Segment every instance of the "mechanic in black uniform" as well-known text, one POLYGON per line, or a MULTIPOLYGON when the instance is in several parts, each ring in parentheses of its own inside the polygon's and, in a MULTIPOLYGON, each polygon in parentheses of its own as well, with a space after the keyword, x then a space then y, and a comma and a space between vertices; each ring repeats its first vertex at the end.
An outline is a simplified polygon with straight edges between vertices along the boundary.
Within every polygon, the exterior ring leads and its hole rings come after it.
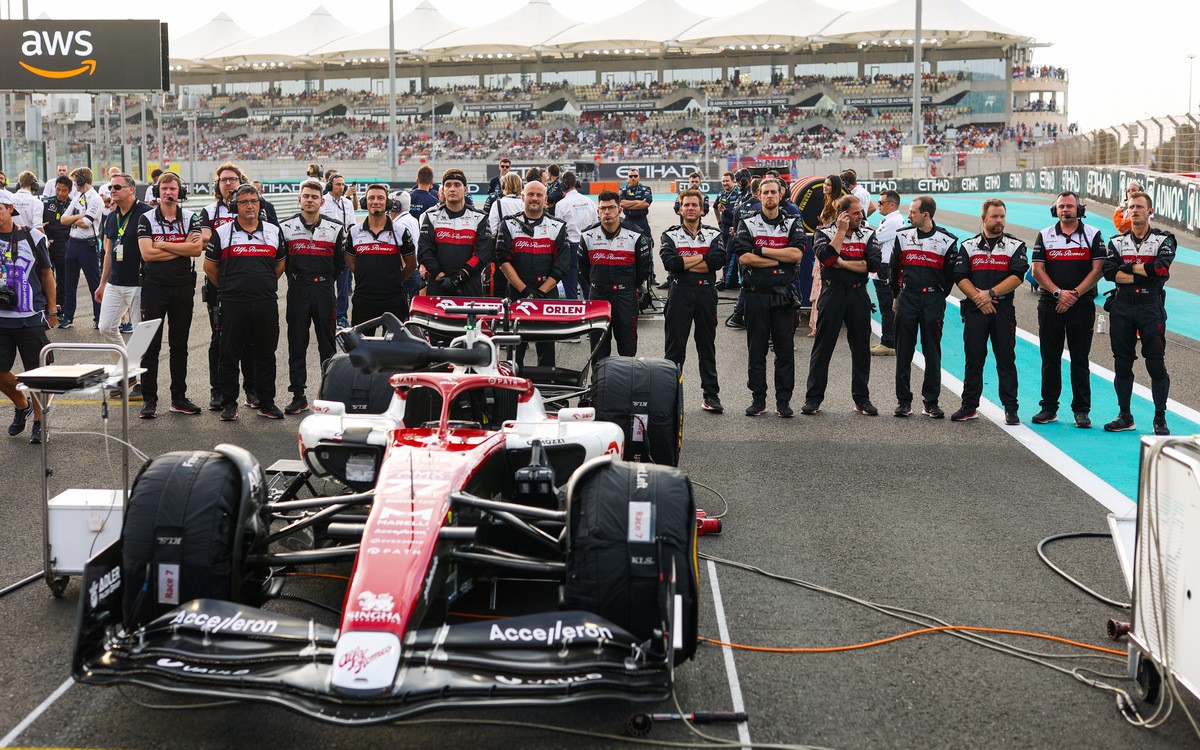
POLYGON ((1022 284, 1028 265, 1025 243, 1004 231, 1006 226, 1006 207, 1002 199, 990 198, 982 203, 983 232, 962 242, 954 273, 955 282, 965 298, 959 305, 964 328, 965 368, 960 412, 970 415, 978 409, 983 386, 983 373, 990 338, 995 357, 1000 397, 1008 424, 1018 424, 1018 376, 1015 360, 1016 320, 1013 293, 1022 284))
MULTIPOLYGON (((640 183, 640 171, 635 168, 629 170, 627 183, 620 191, 620 206, 624 215, 623 223, 627 224, 649 237, 651 242, 651 250, 653 250, 653 239, 648 221, 648 211, 653 199, 652 190, 647 186, 640 183)), ((650 283, 654 283, 652 265, 649 279, 650 283)))
MULTIPOLYGON (((701 219, 709 213, 710 207, 710 200, 701 190, 701 185, 702 175, 698 172, 694 171, 689 174, 688 184, 685 190, 691 190, 699 192, 703 198, 702 211, 700 217, 701 219)), ((681 204, 683 191, 680 191, 679 197, 675 201, 673 209, 675 214, 681 216, 681 204)))
POLYGON ((365 194, 368 215, 361 224, 356 224, 349 228, 347 262, 354 279, 354 286, 351 325, 358 325, 390 311, 403 322, 409 317, 409 303, 404 279, 416 270, 416 241, 403 224, 393 223, 387 212, 388 186, 377 183, 369 185, 365 194))
POLYGON ((685 360, 688 336, 693 327, 705 410, 718 414, 724 410, 720 400, 715 351, 717 308, 716 276, 724 268, 725 254, 724 237, 719 229, 701 224, 703 194, 690 188, 679 195, 681 224, 665 231, 661 236, 660 256, 672 284, 664 316, 665 357, 675 362, 681 371, 685 360))
MULTIPOLYGON (((748 190, 740 195, 736 203, 730 207, 734 215, 732 226, 736 229, 739 221, 756 215, 761 209, 761 203, 759 193, 762 180, 754 177, 750 182, 748 190)), ((726 325, 731 328, 744 329, 745 325, 744 309, 745 305, 745 294, 743 290, 738 296, 732 314, 726 319, 726 325)), ((744 269, 740 269, 739 274, 744 277, 744 269)), ((780 209, 783 210, 781 201, 780 209)))
POLYGON ((618 193, 604 190, 598 197, 599 223, 585 229, 581 234, 578 262, 580 277, 590 285, 590 300, 607 300, 612 307, 610 327, 606 334, 595 331, 589 333, 596 353, 593 361, 597 362, 610 355, 614 338, 620 356, 637 356, 638 291, 649 276, 652 259, 650 237, 622 223, 618 193))
MULTIPOLYGON (((510 298, 557 299, 557 282, 568 273, 570 248, 567 236, 566 223, 544 214, 545 198, 545 185, 536 181, 526 183, 522 194, 524 209, 522 213, 507 217, 501 221, 495 243, 495 263, 508 281, 510 298)), ((555 367, 555 341, 536 342, 538 367, 555 367)), ((523 363, 527 345, 522 343, 517 352, 518 364, 523 363)))
POLYGON ((1042 365, 1041 410, 1031 419, 1036 425, 1056 421, 1062 384, 1061 366, 1064 341, 1070 353, 1070 376, 1073 396, 1071 407, 1077 427, 1090 427, 1090 378, 1089 359, 1094 330, 1096 286, 1103 273, 1103 264, 1106 251, 1100 230, 1081 222, 1086 210, 1075 192, 1065 191, 1057 196, 1051 212, 1058 222, 1040 232, 1035 240, 1031 258, 1034 279, 1041 289, 1038 305, 1039 343, 1042 365))
POLYGON ((813 233, 815 262, 820 263, 824 288, 818 299, 819 312, 809 366, 806 401, 801 410, 804 415, 817 414, 825 395, 829 363, 843 325, 846 329, 852 360, 852 395, 857 413, 875 417, 879 412, 869 400, 871 302, 867 292, 868 274, 880 268, 881 252, 874 230, 865 223, 864 209, 857 198, 847 195, 838 200, 836 222, 813 233))
POLYGON ((483 296, 481 274, 492 260, 492 243, 487 214, 467 205, 465 200, 466 182, 465 174, 459 168, 451 168, 444 173, 442 185, 445 203, 423 213, 420 220, 420 235, 418 241, 418 262, 430 296, 483 296))
MULTIPOLYGON (((912 393, 910 385, 911 367, 919 335, 925 363, 921 393, 924 415, 938 420, 946 415, 938 404, 941 388, 941 339, 947 298, 953 287, 953 276, 958 254, 956 237, 933 222, 937 204, 931 196, 923 195, 912 199, 909 211, 910 225, 897 231, 891 260, 889 285, 894 296, 896 355, 895 388, 897 403, 895 416, 906 417, 911 413, 912 393)), ((960 410, 951 417, 958 422, 969 417, 969 412, 960 410)))
MULTIPOLYGON (((201 209, 198 219, 203 245, 206 249, 215 230, 234 221, 237 211, 232 202, 234 192, 247 180, 237 165, 225 162, 216 169, 214 191, 214 201, 201 209)), ((202 289, 202 298, 206 304, 211 332, 208 354, 209 374, 211 397, 208 408, 213 411, 221 411, 224 407, 224 399, 221 393, 218 374, 221 347, 220 343, 221 331, 218 318, 220 310, 220 291, 206 276, 202 289)), ((260 405, 258 396, 254 391, 255 374, 253 344, 248 344, 244 347, 240 364, 247 406, 255 410, 260 405)), ((260 213, 260 220, 265 220, 265 215, 260 213)))
POLYGON ((306 393, 308 367, 306 360, 310 328, 315 332, 319 361, 322 367, 335 354, 336 282, 346 264, 346 227, 336 220, 322 214, 323 186, 319 180, 309 177, 299 185, 299 212, 280 224, 286 248, 288 286, 286 308, 289 374, 289 390, 293 395, 291 402, 283 409, 286 414, 298 414, 310 408, 306 393))
POLYGON ((159 362, 164 330, 169 326, 170 411, 187 415, 198 415, 202 410, 187 397, 188 344, 193 317, 196 283, 195 259, 203 252, 198 216, 180 205, 181 178, 173 172, 163 172, 157 181, 158 207, 140 217, 138 228, 138 242, 143 262, 142 273, 141 318, 145 320, 162 319, 162 323, 142 358, 141 365, 146 371, 142 376, 144 402, 140 417, 148 419, 157 416, 159 362))
MULTIPOLYGON (((752 176, 748 169, 742 168, 732 175, 733 184, 725 198, 724 207, 718 215, 719 227, 728 246, 732 241, 740 215, 740 204, 751 199, 753 195, 751 188, 752 176)), ((727 261, 727 266, 719 289, 740 289, 741 268, 734 253, 730 252, 727 261)))
POLYGON ((760 416, 766 409, 766 359, 769 343, 774 345, 774 380, 777 416, 788 418, 795 415, 790 405, 795 379, 794 334, 799 303, 793 287, 797 266, 809 242, 799 218, 785 215, 779 208, 783 189, 781 181, 767 178, 760 185, 761 209, 753 215, 740 220, 731 247, 742 267, 749 365, 747 384, 752 396, 752 402, 745 412, 747 416, 760 416))
POLYGON ((253 345, 255 391, 260 400, 258 408, 260 416, 280 420, 284 415, 275 403, 276 377, 275 353, 278 345, 279 321, 277 298, 278 279, 285 270, 286 252, 281 229, 261 219, 261 199, 253 185, 241 184, 234 193, 232 202, 238 213, 234 220, 214 230, 205 252, 204 271, 210 282, 220 290, 219 317, 221 328, 221 349, 218 375, 222 399, 221 421, 237 420, 237 383, 238 365, 246 345, 253 345))
POLYGON ((65 289, 66 259, 66 247, 69 236, 70 228, 62 224, 60 220, 70 206, 70 194, 73 186, 68 176, 58 176, 54 182, 54 194, 43 199, 43 224, 41 229, 47 237, 49 254, 53 265, 56 281, 57 307, 63 307, 65 289))
POLYGON ((1150 378, 1154 409, 1153 430, 1155 435, 1169 435, 1166 412, 1170 381, 1165 365, 1165 285, 1178 247, 1173 233, 1150 227, 1153 206, 1151 197, 1142 191, 1129 195, 1126 205, 1126 215, 1132 227, 1109 242, 1104 267, 1105 278, 1118 284, 1111 307, 1110 340, 1114 358, 1114 382, 1119 408, 1118 418, 1104 425, 1106 432, 1133 430, 1135 425, 1130 406, 1134 378, 1133 371, 1138 338, 1150 378))

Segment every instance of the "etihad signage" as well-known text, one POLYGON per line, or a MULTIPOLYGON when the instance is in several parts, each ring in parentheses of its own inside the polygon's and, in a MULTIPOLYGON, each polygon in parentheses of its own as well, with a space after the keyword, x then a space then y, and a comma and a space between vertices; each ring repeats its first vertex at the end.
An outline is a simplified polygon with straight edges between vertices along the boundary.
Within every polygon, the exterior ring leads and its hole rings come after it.
POLYGON ((45 21, 0 21, 0 77, 6 90, 35 92, 54 91, 107 91, 112 92, 165 90, 169 83, 167 76, 166 24, 150 20, 99 20, 45 21))

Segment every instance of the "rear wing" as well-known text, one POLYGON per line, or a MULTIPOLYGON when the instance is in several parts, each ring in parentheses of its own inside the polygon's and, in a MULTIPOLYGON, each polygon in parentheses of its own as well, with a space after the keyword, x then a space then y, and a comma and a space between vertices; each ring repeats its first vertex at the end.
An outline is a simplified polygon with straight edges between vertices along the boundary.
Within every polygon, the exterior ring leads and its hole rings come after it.
POLYGON ((452 309, 475 305, 493 309, 477 313, 477 318, 494 334, 518 334, 523 341, 552 341, 584 335, 592 331, 605 332, 610 327, 611 307, 609 302, 543 299, 520 299, 509 304, 507 317, 501 305, 502 301, 494 298, 471 298, 418 296, 411 301, 409 322, 417 324, 429 331, 452 336, 461 335, 467 318, 466 314, 459 311, 447 312, 452 309))

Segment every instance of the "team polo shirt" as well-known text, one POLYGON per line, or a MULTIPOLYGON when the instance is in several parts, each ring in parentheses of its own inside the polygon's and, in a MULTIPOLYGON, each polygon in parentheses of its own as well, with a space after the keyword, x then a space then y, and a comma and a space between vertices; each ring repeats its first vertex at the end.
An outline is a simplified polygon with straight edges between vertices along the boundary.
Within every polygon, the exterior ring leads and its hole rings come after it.
MULTIPOLYGON (((1092 271, 1093 261, 1105 258, 1106 249, 1098 229, 1080 222, 1078 228, 1070 234, 1062 233, 1061 222, 1042 230, 1036 238, 1032 254, 1032 262, 1044 262, 1044 271, 1058 289, 1076 289, 1092 271)), ((1097 293, 1094 287, 1081 296, 1086 299, 1094 299, 1097 293)))
POLYGON ((891 283, 894 292, 898 293, 901 286, 913 288, 939 288, 946 296, 950 293, 953 273, 957 260, 957 238, 941 227, 934 225, 930 231, 924 232, 913 226, 906 227, 898 231, 894 242, 891 283))
MULTIPOLYGON (((138 239, 176 243, 186 241, 189 236, 199 231, 199 227, 197 214, 181 207, 176 208, 176 219, 166 220, 160 206, 141 215, 138 225, 138 239)), ((174 257, 168 260, 143 262, 143 283, 169 286, 193 284, 193 259, 189 257, 174 257)))
POLYGON ((320 215, 316 224, 310 225, 305 223, 302 215, 298 213, 280 224, 286 245, 288 260, 287 269, 289 274, 310 279, 331 279, 340 273, 345 264, 345 227, 339 222, 320 215))
POLYGON ((260 221, 252 231, 248 231, 236 220, 225 224, 214 231, 205 253, 205 258, 218 264, 218 285, 223 301, 250 302, 273 300, 277 298, 276 264, 287 257, 281 229, 276 225, 260 221))
POLYGON ((404 257, 414 255, 415 247, 410 232, 403 226, 397 227, 388 216, 381 231, 376 236, 368 227, 368 219, 364 219, 362 223, 351 226, 348 252, 355 257, 355 297, 376 300, 387 300, 403 293, 405 277, 404 270, 404 257))

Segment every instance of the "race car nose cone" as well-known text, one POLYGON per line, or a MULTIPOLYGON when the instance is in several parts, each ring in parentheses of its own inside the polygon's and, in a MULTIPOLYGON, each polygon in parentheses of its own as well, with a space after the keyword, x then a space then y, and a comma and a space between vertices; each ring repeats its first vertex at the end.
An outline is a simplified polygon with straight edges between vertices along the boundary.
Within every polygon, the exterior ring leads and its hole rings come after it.
POLYGON ((341 690, 358 692, 383 690, 392 687, 401 655, 401 642, 395 634, 383 632, 365 631, 352 631, 342 635, 336 648, 331 683, 333 687, 341 690))

